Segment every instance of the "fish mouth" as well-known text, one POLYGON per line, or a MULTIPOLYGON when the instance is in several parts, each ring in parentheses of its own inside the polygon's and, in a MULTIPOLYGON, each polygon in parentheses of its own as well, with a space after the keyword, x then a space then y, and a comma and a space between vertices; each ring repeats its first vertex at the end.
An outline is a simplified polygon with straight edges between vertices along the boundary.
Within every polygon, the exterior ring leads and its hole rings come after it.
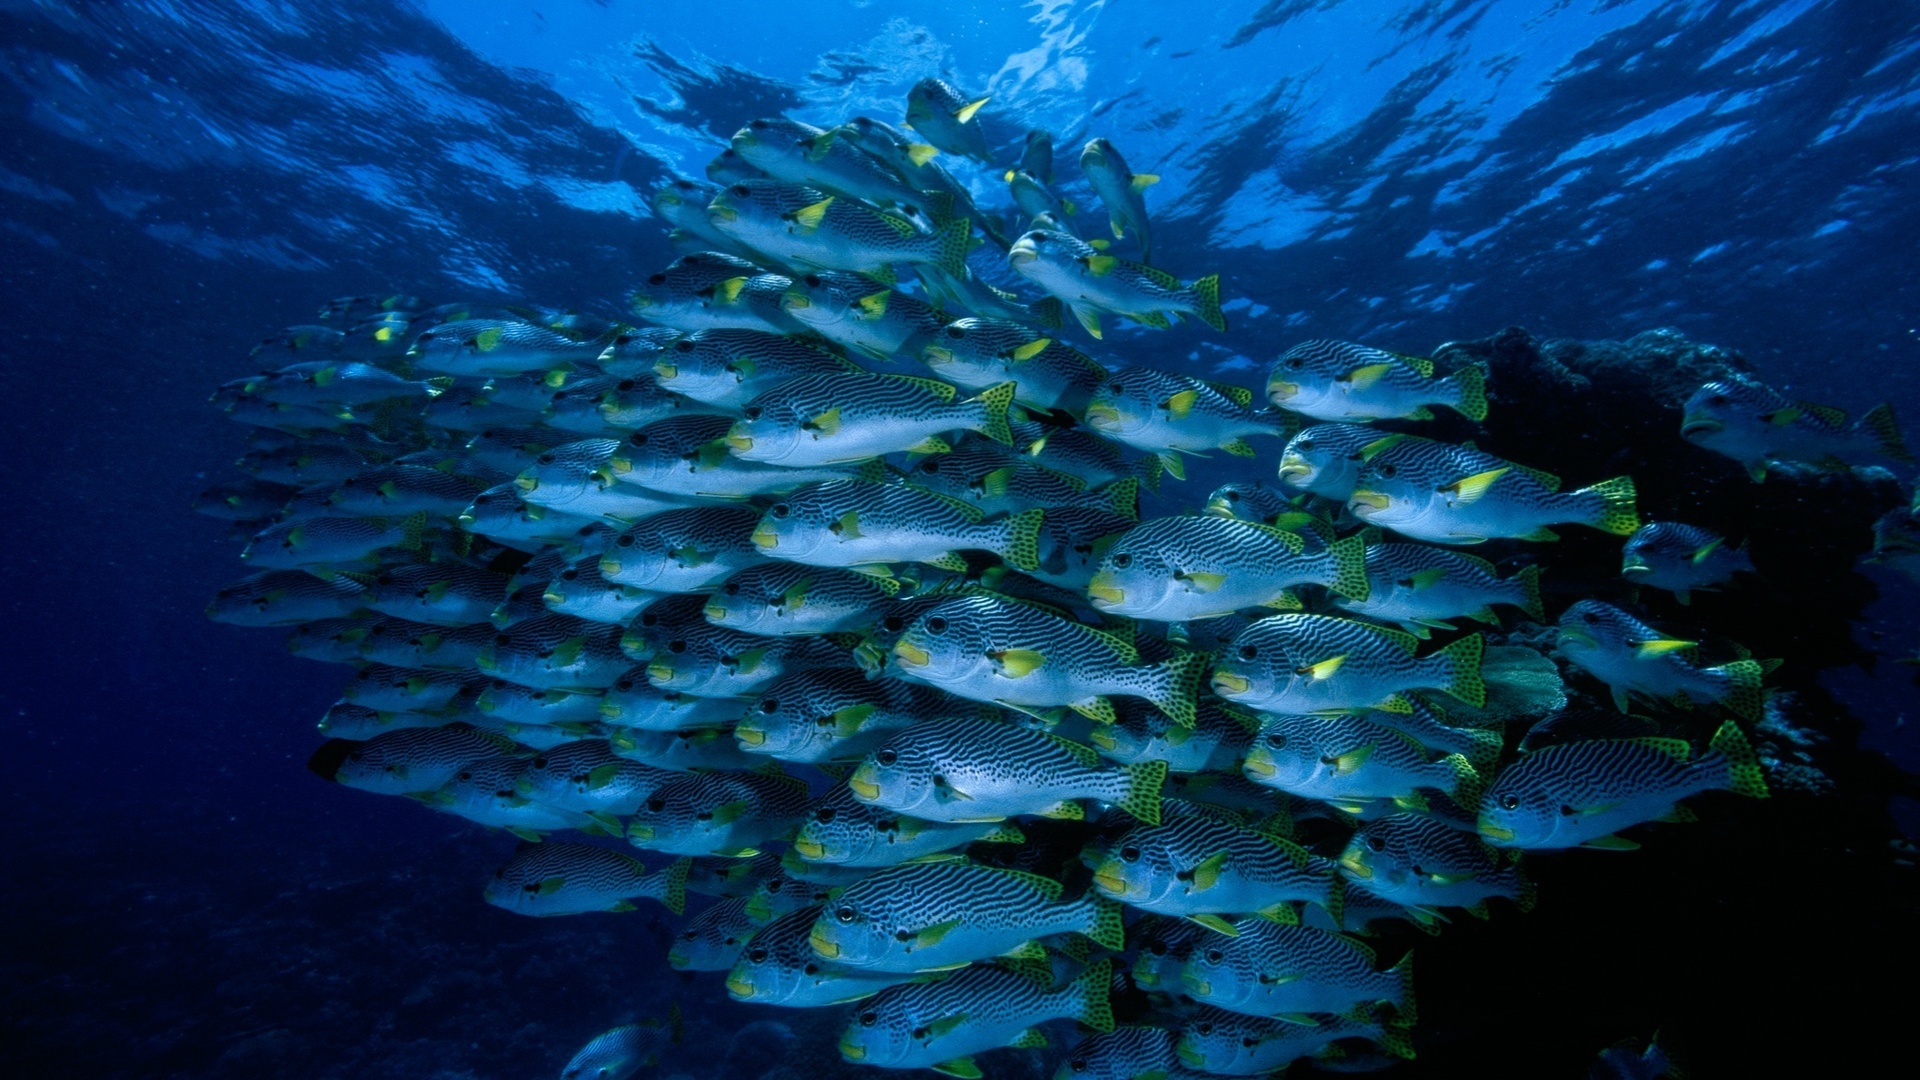
POLYGON ((1108 752, 1112 752, 1117 749, 1117 741, 1110 732, 1103 729, 1095 729, 1087 733, 1087 741, 1097 748, 1108 752))
POLYGON ((1277 773, 1277 767, 1269 755, 1257 748, 1249 753, 1243 764, 1243 772, 1250 777, 1264 779, 1274 777, 1277 773))
POLYGON ((763 730, 756 728, 748 728, 744 722, 735 728, 733 734, 743 747, 755 747, 765 744, 768 734, 763 730))
POLYGON ((1087 590, 1090 599, 1094 601, 1096 606, 1122 604, 1125 600, 1125 591, 1111 583, 1111 577, 1103 573, 1096 573, 1090 581, 1087 590))
POLYGON ((468 529, 472 526, 476 519, 472 514, 463 512, 457 519, 457 523, 464 529, 468 529))
POLYGON ((848 782, 850 791, 861 801, 871 803, 878 799, 881 793, 880 785, 873 781, 873 771, 864 765, 850 776, 848 782))
POLYGON ((1312 465, 1296 455, 1284 455, 1278 469, 1278 478, 1285 482, 1296 476, 1303 477, 1311 476, 1313 469, 1312 465))
POLYGON ((1681 430, 1682 438, 1690 438, 1702 434, 1711 434, 1724 430, 1725 426, 1724 422, 1704 416, 1691 416, 1683 418, 1681 430))
POLYGON ((932 365, 952 362, 954 355, 952 351, 941 346, 935 345, 929 345, 923 348, 921 358, 923 362, 932 365))
POLYGON ((767 550, 774 549, 778 544, 778 536, 770 526, 762 525, 751 534, 750 540, 756 547, 767 550))
POLYGON ((782 296, 782 306, 784 310, 797 310, 812 307, 811 299, 799 292, 789 291, 782 296))
POLYGON ((1183 1063, 1195 1069, 1202 1069, 1206 1061, 1205 1056, 1182 1043, 1175 1046, 1175 1054, 1183 1063))
POLYGON ((809 933, 809 943, 811 947, 817 954, 826 959, 837 959, 841 952, 840 948, 822 933, 822 927, 816 925, 809 933))
POLYGON ((730 141, 736 152, 743 148, 750 148, 758 144, 758 139, 753 133, 750 127, 743 127, 732 136, 730 141))
POLYGON ((1363 514, 1363 507, 1369 511, 1380 511, 1388 509, 1391 504, 1390 497, 1380 492, 1364 489, 1357 489, 1349 496, 1348 507, 1357 514, 1363 514))
POLYGON ((1478 823, 1477 828, 1479 835, 1491 841, 1504 842, 1511 842, 1515 837, 1514 831, 1494 824, 1483 819, 1478 823))
POLYGON ((1037 246, 1030 240, 1023 237, 1015 243, 1009 251, 1008 257, 1011 264, 1016 266, 1039 259, 1040 255, 1037 246))
POLYGON ((792 843, 793 848, 801 858, 810 861, 817 861, 824 855, 826 850, 823 844, 818 841, 810 839, 795 839, 792 843))
POLYGON ((564 603, 566 598, 564 594, 556 591, 547 591, 542 594, 543 604, 550 606, 556 605, 564 603))
POLYGON ((1111 859, 1104 863, 1094 872, 1093 879, 1097 887, 1111 894, 1124 895, 1127 891, 1127 884, 1118 861, 1111 859))
POLYGON ((1095 403, 1087 405, 1083 419, 1088 426, 1100 429, 1118 427, 1122 421, 1118 410, 1108 405, 1095 403))
POLYGON ((725 985, 730 995, 737 999, 743 1000, 752 998, 755 992, 753 983, 747 979, 730 973, 725 981, 725 985))
POLYGON ((719 198, 716 198, 707 208, 707 214, 710 221, 716 224, 725 223, 731 223, 737 220, 739 216, 739 212, 719 198))
POLYGON ((644 310, 656 305, 656 301, 652 298, 641 294, 635 294, 629 301, 630 309, 636 311, 644 310))
POLYGON ((539 482, 536 477, 523 474, 515 478, 514 483, 516 490, 523 494, 532 492, 538 488, 539 482))
POLYGON ((622 706, 615 702, 603 701, 598 707, 599 714, 608 719, 617 719, 623 714, 624 710, 622 706))
POLYGON ((618 560, 609 557, 601 559, 597 565, 598 569, 602 576, 610 579, 621 571, 622 565, 618 560))
POLYGON ((646 671, 649 680, 657 684, 670 681, 674 677, 675 671, 671 665, 663 662, 655 662, 648 665, 646 671))
POLYGON ((1598 643, 1597 638, 1583 630, 1569 627, 1559 629, 1556 639, 1556 646, 1563 647, 1569 644, 1576 644, 1591 647, 1597 647, 1598 643))
POLYGON ((1211 686, 1216 693, 1223 693, 1244 694, 1251 688, 1250 680, 1243 676, 1223 670, 1216 670, 1211 677, 1211 686))
POLYGON ((654 362, 653 369, 658 379, 672 379, 678 376, 678 366, 664 360, 654 362))
POLYGON ((1267 393, 1270 400, 1276 401, 1290 399, 1298 395, 1301 389, 1300 384, 1278 380, 1268 382, 1267 393))
POLYGON ((627 835, 629 841, 651 841, 655 836, 655 829, 651 826, 635 823, 628 826, 627 835))
POLYGON ((1211 996, 1211 982, 1183 972, 1182 982, 1192 996, 1204 999, 1211 996))
POLYGON ((1653 568, 1644 561, 1633 557, 1623 561, 1621 574, 1626 575, 1641 573, 1651 573, 1653 568))
POLYGON ((1371 868, 1361 854, 1356 852, 1343 855, 1340 861, 1341 867, 1355 876, 1364 879, 1371 879, 1374 875, 1371 868))
POLYGON ((727 609, 716 601, 709 601, 703 608, 703 614, 707 619, 717 622, 724 621, 727 615, 727 609))
POLYGON ((733 453, 744 453, 752 450, 755 441, 749 436, 741 433, 730 431, 723 440, 733 453))
POLYGON ((1202 511, 1208 516, 1225 517, 1230 518, 1234 516, 1231 502, 1224 497, 1215 497, 1208 502, 1202 511))
POLYGON ((931 660, 930 652, 913 645, 903 639, 896 642, 892 650, 894 656, 904 665, 910 667, 924 667, 930 664, 931 660))
POLYGON ((838 1048, 843 1057, 850 1061, 863 1061, 866 1055, 864 1048, 844 1037, 839 1041, 838 1048))

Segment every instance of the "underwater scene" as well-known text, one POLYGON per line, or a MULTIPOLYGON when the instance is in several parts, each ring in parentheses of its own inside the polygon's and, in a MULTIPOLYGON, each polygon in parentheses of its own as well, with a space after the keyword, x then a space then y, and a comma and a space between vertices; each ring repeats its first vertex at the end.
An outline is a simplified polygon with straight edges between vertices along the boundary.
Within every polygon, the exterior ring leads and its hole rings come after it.
POLYGON ((1920 959, 1920 405, 1920 5, 1862 0, 1353 0, 704 3, 659 0, 8 0, 0 3, 0 222, 8 394, 7 789, 15 799, 0 955, 0 1076, 49 1078, 1194 1080, 1288 1076, 1610 1078, 1900 1075, 1920 959))

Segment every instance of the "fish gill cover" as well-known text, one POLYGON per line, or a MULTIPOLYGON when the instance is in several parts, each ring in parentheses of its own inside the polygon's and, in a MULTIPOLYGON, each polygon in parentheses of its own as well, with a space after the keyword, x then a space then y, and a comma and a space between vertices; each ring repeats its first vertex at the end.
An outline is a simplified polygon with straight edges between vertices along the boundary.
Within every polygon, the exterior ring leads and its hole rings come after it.
MULTIPOLYGON (((202 378, 246 445, 193 508, 228 525, 247 569, 206 605, 216 622, 284 630, 293 655, 337 666, 310 771, 388 800, 330 841, 331 858, 389 835, 473 884, 425 903, 389 899, 408 880, 300 881, 297 854, 250 833, 253 856, 353 913, 305 924, 252 915, 224 962, 286 974, 229 978, 172 1044, 129 1047, 101 1074, 460 1075, 563 1067, 563 1076, 863 1074, 871 1066, 994 1076, 1262 1075, 1278 1068, 1657 1076, 1676 1055, 1699 1072, 1847 1058, 1811 1018, 1879 1015, 1855 995, 1816 990, 1789 1041, 1748 1011, 1910 952, 1913 873, 1888 808, 1914 781, 1877 754, 1822 674, 1870 659, 1851 629, 1880 588, 1911 595, 1917 518, 1898 418, 1912 376, 1860 358, 1913 347, 1875 319, 1913 286, 1896 275, 1916 32, 1896 17, 1829 5, 1302 5, 1193 14, 1047 5, 969 38, 945 11, 779 18, 764 36, 717 38, 692 8, 481 10, 405 7, 10 7, 6 65, 22 172, 6 173, 25 270, 58 282, 91 276, 181 306, 189 267, 208 309, 80 322, 44 283, 25 344, 104 349, 116 325, 185 359, 160 375, 165 404, 104 387, 116 447, 220 435, 166 408, 202 378), (512 1049, 467 1059, 449 1003, 474 1026, 512 1028, 512 1049), (439 969, 395 1006, 379 983, 413 958, 439 969), (303 1059, 360 1028, 393 1026, 329 1066, 303 1059), (334 935, 386 944, 288 959, 334 935), (431 809, 493 831, 420 830, 431 809), (562 924, 483 921, 481 904, 562 924), (1619 340, 1538 339, 1513 324, 1619 340)), ((285 696, 206 637, 205 675, 147 679, 185 702, 223 693, 252 712, 194 753, 259 763, 210 788, 209 807, 264 815, 291 776, 285 696)), ((87 1041, 73 983, 16 1014, 56 1018, 34 1048, 87 1041)), ((192 1000, 156 987, 180 944, 132 974, 156 1023, 192 1000)), ((176 896, 138 924, 172 940, 197 922, 176 896)), ((198 446, 126 467, 204 469, 198 446)), ((143 806, 138 820, 163 837, 192 819, 143 806)))

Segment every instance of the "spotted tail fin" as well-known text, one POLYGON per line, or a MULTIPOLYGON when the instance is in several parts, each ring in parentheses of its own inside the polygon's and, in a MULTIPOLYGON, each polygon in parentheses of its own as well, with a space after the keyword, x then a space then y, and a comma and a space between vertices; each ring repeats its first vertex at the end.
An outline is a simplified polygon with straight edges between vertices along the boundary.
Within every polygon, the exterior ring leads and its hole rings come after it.
POLYGON ((1710 749, 1726 759, 1728 776, 1725 785, 1726 789, 1754 798, 1766 798, 1770 795, 1757 754, 1734 721, 1727 721, 1717 730, 1710 743, 1710 749))
POLYGON ((1587 496, 1598 497, 1599 504, 1591 517, 1584 519, 1582 523, 1611 534, 1623 536, 1631 535, 1640 525, 1636 509, 1636 489, 1631 476, 1620 476, 1573 492, 1574 497, 1587 496))
POLYGON ((1457 396, 1453 408, 1469 419, 1478 422, 1485 421, 1490 406, 1486 395, 1484 371, 1479 366, 1469 365, 1459 370, 1445 380, 1454 386, 1457 396))
POLYGON ((1882 403, 1865 413, 1859 422, 1859 428, 1875 440, 1883 454, 1900 462, 1910 463, 1915 460, 1905 443, 1889 404, 1882 403))

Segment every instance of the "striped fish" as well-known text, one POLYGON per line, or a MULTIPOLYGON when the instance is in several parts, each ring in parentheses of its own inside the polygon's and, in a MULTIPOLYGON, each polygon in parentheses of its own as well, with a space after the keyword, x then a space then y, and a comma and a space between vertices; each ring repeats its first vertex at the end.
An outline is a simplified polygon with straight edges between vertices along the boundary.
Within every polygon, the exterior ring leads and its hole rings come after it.
POLYGON ((1109 546, 1087 590, 1095 607, 1108 613, 1165 622, 1211 618, 1253 607, 1297 608, 1301 602, 1290 590, 1305 584, 1323 585, 1337 596, 1365 601, 1370 589, 1364 539, 1356 535, 1344 538, 1313 554, 1304 553, 1305 542, 1295 533, 1238 519, 1208 515, 1187 515, 1152 519, 1126 532, 1109 546))
POLYGON ((478 680, 472 672, 408 669, 379 664, 368 664, 357 671, 342 690, 342 698, 348 702, 383 711, 408 712, 437 712, 447 708, 455 698, 478 680))
POLYGON ((699 913, 677 934, 667 953, 668 965, 676 971, 726 972, 738 961, 748 942, 763 924, 755 920, 749 912, 749 897, 733 897, 720 900, 699 913))
POLYGON ((932 1068, 951 1076, 979 1079, 983 1074, 970 1055, 1005 1045, 1044 1046, 1044 1036, 1034 1028, 1053 1019, 1073 1018, 1101 1032, 1115 1026, 1108 1000, 1112 963, 1103 959, 1068 984, 1054 990, 1049 970, 1011 962, 976 965, 938 982, 906 984, 885 989, 858 1007, 841 1036, 839 1049, 846 1060, 886 1068, 932 1068))
POLYGON ((434 809, 480 824, 504 829, 527 841, 538 841, 544 832, 563 829, 598 830, 598 824, 585 814, 554 808, 531 801, 517 791, 518 779, 528 766, 527 759, 516 754, 484 759, 465 766, 447 783, 432 792, 408 793, 410 797, 434 809))
POLYGON ((474 664, 485 675, 532 687, 601 689, 614 683, 631 667, 631 660, 620 649, 621 628, 552 613, 523 621, 496 632, 493 642, 481 651, 474 664))
POLYGON ((830 195, 815 188, 769 180, 744 180, 717 191, 707 210, 712 226, 735 241, 789 263, 825 269, 855 271, 891 278, 894 263, 931 264, 951 274, 963 274, 971 237, 968 219, 956 219, 929 233, 905 218, 872 209, 850 199, 830 195))
POLYGON ((714 625, 766 636, 787 636, 860 631, 872 623, 878 609, 900 592, 898 581, 831 567, 816 567, 778 561, 746 568, 730 576, 708 599, 703 614, 714 625))
POLYGON ((1379 419, 1432 419, 1431 405, 1444 405, 1474 421, 1484 420, 1488 411, 1484 370, 1469 364, 1446 376, 1436 377, 1433 361, 1348 342, 1315 340, 1296 345, 1281 356, 1270 371, 1265 393, 1274 405, 1323 421, 1367 421, 1379 419))
POLYGON ((1149 761, 1122 768, 1104 764, 1092 749, 1051 734, 993 719, 940 717, 902 731, 866 757, 847 782, 856 797, 863 802, 937 822, 996 821, 1026 813, 1077 820, 1085 815, 1075 799, 1097 799, 1117 806, 1140 821, 1158 822, 1160 791, 1166 772, 1165 762, 1149 761))
POLYGON ((762 513, 751 506, 704 506, 663 512, 649 517, 620 533, 596 564, 605 580, 658 593, 697 592, 720 582, 733 573, 764 559, 750 539, 762 513))
POLYGON ((659 872, 650 873, 640 861, 614 850, 578 844, 548 842, 523 845, 493 876, 483 894, 488 903, 522 915, 545 916, 634 910, 634 899, 656 899, 676 916, 684 912, 686 879, 691 860, 681 858, 659 872))
POLYGON ((717 727, 736 720, 740 713, 740 702, 725 698, 704 698, 652 686, 644 667, 629 670, 603 692, 594 706, 599 720, 608 725, 638 731, 673 732, 717 727))
POLYGON ((654 513, 687 505, 684 500, 661 495, 630 484, 618 484, 608 464, 623 448, 623 441, 610 439, 588 439, 569 443, 543 451, 514 480, 515 489, 523 501, 569 514, 611 523, 633 521, 654 513))
POLYGON ((1011 380, 1016 386, 1015 401, 1021 405, 1043 410, 1062 409, 1079 416, 1108 372, 1103 366, 1073 347, 1012 320, 988 318, 963 318, 946 325, 920 349, 920 358, 940 378, 976 391, 1011 380))
POLYGON ((896 562, 923 562, 963 571, 966 561, 956 553, 961 550, 984 550, 1000 555, 1017 568, 1031 568, 1038 565, 1038 540, 1044 511, 1037 509, 990 519, 976 507, 903 484, 880 484, 851 480, 811 484, 777 501, 768 509, 752 539, 770 557, 817 566, 870 567, 896 562))
POLYGON ((722 416, 683 416, 652 423, 626 436, 617 451, 608 457, 600 479, 627 487, 681 500, 739 499, 788 491, 806 483, 854 475, 853 470, 834 468, 790 468, 744 460, 730 453, 724 440, 735 420, 722 416))
POLYGON ((659 1051, 669 1040, 678 1041, 677 1026, 656 1020, 617 1027, 598 1035, 570 1059, 561 1074, 561 1080, 625 1080, 643 1067, 659 1063, 659 1051))
POLYGON ((1616 607, 1595 600, 1583 600, 1570 607, 1559 619, 1556 645, 1577 666, 1608 685, 1619 711, 1626 712, 1634 695, 1661 702, 1672 700, 1690 704, 1718 704, 1752 722, 1760 719, 1765 698, 1761 683, 1766 667, 1759 662, 1746 658, 1706 668, 1695 661, 1697 642, 1673 639, 1616 607))
POLYGON ((1689 604, 1692 589, 1711 590, 1730 581, 1736 572, 1757 573, 1745 546, 1730 549, 1722 536, 1702 528, 1678 522, 1660 521, 1644 523, 1622 546, 1622 575, 1635 583, 1670 591, 1681 604, 1689 604))
POLYGON ((654 599, 653 593, 634 585, 610 581, 600 571, 600 555, 587 555, 557 574, 544 585, 540 599, 547 610, 593 622, 623 626, 642 608, 654 599))
POLYGON ((428 625, 398 618, 384 618, 371 623, 357 623, 358 631, 353 643, 357 648, 357 658, 401 668, 459 670, 471 668, 480 651, 493 640, 494 628, 486 623, 456 627, 428 625))
POLYGON ((1335 597, 1334 605, 1350 613, 1378 621, 1395 623, 1418 638, 1428 638, 1432 629, 1454 630, 1448 619, 1465 618, 1497 624, 1498 618, 1491 609, 1495 603, 1518 607, 1536 622, 1546 620, 1539 587, 1540 565, 1531 563, 1509 578, 1501 578, 1493 563, 1464 553, 1415 544, 1387 543, 1367 545, 1365 556, 1369 588, 1364 595, 1335 597))
POLYGON ((1027 711, 1066 706, 1099 721, 1112 722, 1114 714, 1108 695, 1139 697, 1149 701, 1183 724, 1192 724, 1205 656, 1183 652, 1157 663, 1144 663, 1131 643, 1031 605, 984 592, 953 598, 921 614, 893 645, 894 664, 903 675, 971 700, 991 702, 1027 711))
POLYGON ((657 689, 710 698, 736 698, 754 694, 785 674, 810 667, 851 666, 852 658, 844 648, 826 638, 800 636, 768 638, 714 626, 708 626, 675 639, 646 666, 647 677, 657 689))
POLYGON ((1025 838, 1017 827, 999 822, 965 823, 936 822, 913 818, 860 801, 849 787, 837 786, 808 810, 793 843, 794 851, 809 864, 866 868, 894 866, 921 857, 948 852, 974 842, 1021 843, 1025 838))
POLYGON ((1473 544, 1495 539, 1555 540, 1550 525, 1579 524, 1616 535, 1629 536, 1638 526, 1633 479, 1619 476, 1571 493, 1559 493, 1559 478, 1474 449, 1405 436, 1368 445, 1366 460, 1347 503, 1350 511, 1369 524, 1383 527, 1413 539, 1446 544, 1473 544))
POLYGON ((1223 333, 1227 326, 1220 304, 1219 275, 1209 275, 1186 284, 1163 270, 1104 253, 1068 233, 1035 227, 1019 238, 1009 251, 1010 268, 1065 304, 1094 338, 1102 337, 1099 316, 1103 312, 1128 318, 1147 326, 1165 329, 1182 314, 1196 319, 1223 333))
POLYGON ((1175 815, 1157 825, 1141 825, 1090 846, 1082 856, 1094 873, 1094 887, 1100 894, 1157 914, 1191 917, 1215 929, 1231 929, 1218 915, 1234 913, 1259 913, 1275 919, 1298 921, 1292 902, 1313 902, 1338 917, 1341 906, 1341 885, 1333 863, 1286 839, 1203 813, 1175 815))
POLYGON ((681 774, 619 757, 605 739, 586 739, 561 744, 529 758, 527 768, 516 780, 516 790, 526 797, 552 807, 598 815, 603 824, 614 824, 615 815, 633 814, 655 790, 666 783, 678 779, 681 774))
POLYGON ((1184 455, 1223 449, 1234 456, 1253 457, 1257 450, 1245 440, 1254 435, 1286 439, 1291 433, 1291 421, 1284 415, 1258 415, 1251 407, 1251 392, 1241 387, 1212 383, 1181 374, 1142 367, 1131 367, 1112 372, 1094 393, 1085 411, 1085 423, 1099 434, 1139 450, 1158 455, 1165 469, 1177 478, 1185 479, 1184 455))
POLYGON ((473 702, 473 712, 495 724, 514 723, 547 726, 594 723, 602 718, 602 697, 598 691, 525 687, 497 678, 486 683, 473 702))
POLYGON ((1283 614, 1256 621, 1240 633, 1223 655, 1213 676, 1213 689, 1224 698, 1270 713, 1318 713, 1354 711, 1377 707, 1406 712, 1409 707, 1402 691, 1435 688, 1476 706, 1485 704, 1485 687, 1478 674, 1483 643, 1478 634, 1461 639, 1422 659, 1415 656, 1419 643, 1410 635, 1355 620, 1320 615, 1283 614))
POLYGON ((1133 1080, 1147 1074, 1170 1074, 1178 1069, 1180 1063, 1174 1056, 1178 1033, 1162 1028, 1130 1025, 1117 1027, 1114 1031, 1096 1034, 1071 1047, 1054 1075, 1054 1080, 1133 1080))
POLYGON ((365 584, 350 577, 338 576, 328 580, 301 571, 271 570, 252 574, 220 590, 206 607, 206 615, 215 621, 242 626, 289 626, 317 620, 344 617, 363 608, 367 590, 365 584))
POLYGON ((637 810, 627 828, 626 837, 633 846, 674 854, 743 856, 754 854, 763 843, 789 835, 810 800, 806 781, 778 774, 755 773, 735 774, 702 773, 685 776, 657 788, 637 810))
POLYGON ((829 352, 783 335, 756 330, 716 329, 690 333, 663 349, 652 370, 660 387, 696 401, 736 410, 755 396, 796 377, 853 370, 854 366, 829 352))
MULTIPOLYGON (((779 335, 795 328, 780 309, 779 302, 789 279, 766 273, 753 263, 718 249, 688 253, 646 279, 628 299, 628 310, 640 319, 684 331, 694 332, 711 329, 743 329, 779 335), (757 287, 763 279, 778 279, 778 290, 757 287)), ((711 229, 704 211, 718 188, 689 181, 676 181, 698 190, 678 191, 667 189, 655 196, 656 207, 671 199, 671 207, 689 223, 683 228, 711 229)), ((715 230, 712 236, 716 248, 732 244, 715 230)))
POLYGON ((792 468, 860 462, 895 452, 943 453, 952 447, 941 435, 959 430, 979 432, 1009 446, 1013 439, 1007 415, 1015 392, 1013 383, 1000 384, 963 400, 953 385, 922 377, 848 372, 797 377, 758 395, 743 407, 742 416, 725 437, 734 456, 792 468))
POLYGON ((1263 482, 1229 482, 1218 487, 1208 496, 1203 513, 1273 526, 1279 520, 1289 517, 1300 509, 1292 502, 1296 497, 1263 482))
POLYGON ((940 309, 919 298, 879 284, 864 275, 821 270, 796 277, 783 302, 789 315, 820 335, 849 350, 878 361, 892 361, 895 356, 914 356, 945 327, 948 317, 940 309))
POLYGON ((781 760, 800 763, 857 762, 894 733, 935 716, 997 715, 991 707, 962 704, 935 689, 894 679, 870 679, 856 667, 799 670, 767 685, 747 709, 733 733, 744 749, 781 760))
POLYGON ((1244 1015, 1280 1018, 1349 1013, 1357 1006, 1378 1002, 1388 1003, 1407 1023, 1415 1020, 1411 953, 1390 970, 1378 971, 1373 949, 1351 937, 1307 927, 1284 925, 1253 916, 1235 920, 1236 936, 1215 935, 1196 944, 1183 971, 1182 990, 1198 1001, 1244 1015))
POLYGON ((1383 1009, 1367 1009, 1352 1015, 1318 1015, 1311 1025, 1241 1014, 1218 1008, 1202 1008, 1185 1022, 1173 1050, 1180 1064, 1213 1075, 1240 1076, 1266 1076, 1285 1069, 1292 1061, 1305 1059, 1337 1071, 1351 1056, 1332 1044, 1342 1040, 1362 1038, 1373 1042, 1393 1058, 1412 1059, 1416 1051, 1404 1029, 1387 1024, 1383 1009))
POLYGON ((1138 521, 1138 480, 1130 477, 1093 489, 1080 479, 1033 463, 1032 458, 991 441, 963 439, 950 453, 931 455, 914 464, 907 474, 911 482, 926 489, 970 502, 988 511, 1017 511, 1035 507, 1097 509, 1138 521))
POLYGON ((735 1000, 759 1004, 803 1008, 822 1007, 860 1000, 916 976, 852 968, 827 961, 813 950, 809 935, 823 908, 815 905, 784 914, 754 932, 726 977, 727 993, 735 1000))
POLYGON ((1116 702, 1116 722, 1109 725, 1096 725, 1085 738, 1102 756, 1124 765, 1146 760, 1166 760, 1170 773, 1193 773, 1236 769, 1259 727, 1255 718, 1228 708, 1214 698, 1200 700, 1193 727, 1182 726, 1160 711, 1126 698, 1116 702))
POLYGON ((974 864, 962 856, 935 855, 879 871, 843 889, 829 901, 811 930, 811 945, 821 957, 848 967, 903 973, 943 970, 1019 951, 1044 956, 1034 939, 1067 932, 1082 933, 1106 949, 1125 950, 1120 904, 1092 894, 1065 901, 1061 883, 1036 874, 974 864))
POLYGON ((511 739, 459 724, 442 727, 405 728, 377 735, 361 743, 332 739, 314 752, 309 768, 345 786, 378 794, 397 795, 435 790, 454 778, 462 768, 477 761, 510 753, 516 748, 511 739))
POLYGON ((1368 822, 1350 839, 1339 860, 1341 872, 1376 896, 1414 908, 1463 907, 1484 915, 1486 899, 1500 897, 1515 901, 1524 911, 1532 908, 1533 886, 1519 866, 1506 861, 1486 843, 1444 821, 1424 815, 1403 813, 1368 822))
POLYGON ((1356 813, 1373 800, 1388 800, 1411 809, 1427 808, 1419 789, 1439 790, 1464 807, 1473 805, 1482 786, 1477 772, 1465 757, 1452 753, 1437 759, 1418 739, 1371 719, 1379 713, 1322 716, 1269 715, 1242 764, 1245 775, 1256 783, 1356 813))
POLYGON ((1685 403, 1681 434, 1686 440, 1739 462, 1756 482, 1764 480, 1768 464, 1782 460, 1842 465, 1875 455, 1910 464, 1914 460, 1903 441, 1890 406, 1879 404, 1853 423, 1843 410, 1788 399, 1766 385, 1741 378, 1703 384, 1685 403))

